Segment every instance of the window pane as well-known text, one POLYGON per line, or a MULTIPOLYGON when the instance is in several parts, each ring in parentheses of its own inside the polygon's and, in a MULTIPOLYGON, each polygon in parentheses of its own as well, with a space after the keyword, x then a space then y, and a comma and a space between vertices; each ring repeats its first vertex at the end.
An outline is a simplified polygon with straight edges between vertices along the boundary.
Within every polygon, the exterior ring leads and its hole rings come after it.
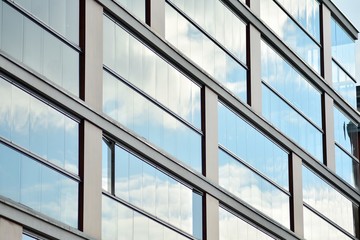
POLYGON ((333 61, 332 64, 332 77, 333 87, 352 107, 356 109, 356 103, 357 105, 356 98, 356 82, 344 71, 333 61))
POLYGON ((339 148, 339 147, 335 146, 335 154, 336 168, 336 172, 338 175, 352 186, 358 189, 359 189, 359 184, 358 179, 360 174, 359 171, 359 163, 339 148))
MULTIPOLYGON (((238 97, 242 100, 246 102, 247 92, 246 94, 247 70, 210 39, 168 4, 165 6, 165 36, 167 40, 198 65, 205 70, 208 74, 221 83, 238 97)), ((218 33, 220 36, 225 35, 224 31, 223 33, 218 33)), ((225 27, 221 24, 221 28, 225 27)))
POLYGON ((223 151, 219 149, 219 184, 228 191, 275 220, 290 229, 290 213, 289 196, 241 163, 223 151))
POLYGON ((119 3, 127 9, 138 18, 144 22, 145 22, 145 0, 114 0, 119 3))
POLYGON ((221 207, 219 207, 219 240, 228 240, 232 239, 241 240, 270 240, 275 239, 267 235, 255 227, 221 207))
POLYGON ((219 119, 218 123, 219 133, 219 144, 229 150, 243 161, 248 163, 259 171, 267 176, 281 186, 288 190, 289 189, 288 170, 288 154, 267 138, 253 127, 222 104, 218 103, 218 113, 219 119))
POLYGON ((351 234, 355 235, 356 223, 357 219, 359 218, 358 207, 348 199, 320 178, 307 168, 303 165, 303 196, 304 202, 308 204, 313 208, 347 231, 351 234))

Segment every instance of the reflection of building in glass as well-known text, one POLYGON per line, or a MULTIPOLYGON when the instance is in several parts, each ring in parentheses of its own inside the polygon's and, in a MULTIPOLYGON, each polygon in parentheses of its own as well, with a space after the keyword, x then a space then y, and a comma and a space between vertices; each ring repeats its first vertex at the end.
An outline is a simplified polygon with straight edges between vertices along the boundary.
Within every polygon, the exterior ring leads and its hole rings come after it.
POLYGON ((358 32, 330 0, 241 0, 67 0, 61 1, 39 0, 0 0, 0 239, 83 239, 125 240, 160 239, 242 239, 300 239, 317 240, 360 239, 359 206, 360 202, 359 133, 360 114, 355 110, 356 94, 354 42, 358 32))

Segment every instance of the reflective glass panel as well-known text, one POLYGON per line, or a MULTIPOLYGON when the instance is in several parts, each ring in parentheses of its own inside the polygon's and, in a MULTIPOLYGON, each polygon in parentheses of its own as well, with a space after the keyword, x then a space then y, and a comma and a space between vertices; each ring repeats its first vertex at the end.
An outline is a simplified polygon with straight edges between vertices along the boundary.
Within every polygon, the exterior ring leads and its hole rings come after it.
POLYGON ((359 168, 359 162, 350 157, 350 156, 339 148, 339 147, 335 146, 336 173, 347 182, 352 186, 358 189, 359 189, 359 175, 360 177, 359 168))
POLYGON ((201 172, 201 135, 190 128, 176 118, 165 111, 161 108, 127 86, 120 80, 116 78, 104 71, 103 106, 103 112, 125 126, 171 154, 196 170, 201 172))
POLYGON ((108 18, 104 16, 104 64, 122 77, 141 90, 199 129, 201 128, 200 99, 200 87, 186 77, 155 53, 144 45, 118 25, 108 18))
MULTIPOLYGON (((1 0, 0 5, 2 5, 3 11, 2 25, 0 26, 1 50, 8 54, 12 57, 44 76, 54 83, 62 87, 73 94, 79 96, 79 53, 65 44, 49 32, 42 28, 13 8, 7 3, 1 0)), ((32 2, 41 2, 35 0, 32 2)))
POLYGON ((190 239, 183 235, 142 214, 104 195, 103 194, 102 201, 102 239, 107 240, 118 240, 122 239, 131 240, 139 240, 148 239, 165 240, 174 239, 181 240, 190 239))
POLYGON ((266 86, 263 83, 262 90, 263 95, 262 98, 262 102, 263 116, 273 124, 277 128, 292 139, 308 152, 319 161, 323 163, 323 136, 322 132, 309 122, 301 115, 280 98, 266 86))
POLYGON ((29 12, 43 22, 76 44, 79 44, 79 0, 63 0, 59 1, 45 0, 14 0, 14 2, 29 12))
POLYGON ((243 164, 232 157, 219 148, 219 185, 234 195, 275 220, 290 229, 290 207, 289 203, 290 201, 289 196, 279 189, 251 170, 243 164))
POLYGON ((219 239, 222 240, 233 240, 231 239, 238 240, 271 240, 275 238, 273 238, 267 235, 255 227, 233 214, 221 207, 219 207, 219 239))
MULTIPOLYGON (((320 48, 299 26, 272 0, 262 0, 260 6, 260 16, 263 21, 275 32, 282 41, 295 51, 295 53, 318 73, 320 74, 320 48)), ((302 0, 300 4, 303 4, 302 0)))
POLYGON ((233 112, 221 103, 218 103, 218 114, 219 118, 218 123, 218 128, 219 144, 227 149, 244 161, 248 163, 259 171, 267 176, 281 186, 288 190, 289 189, 288 170, 288 154, 278 146, 233 112))
POLYGON ((10 198, 15 201, 25 205, 30 208, 71 226, 77 228, 78 220, 78 183, 62 174, 40 163, 1 143, 0 144, 0 195, 10 198))
POLYGON ((138 18, 144 22, 145 22, 145 13, 146 15, 145 8, 146 0, 116 0, 114 1, 119 3, 127 9, 138 18))
POLYGON ((348 240, 352 239, 339 230, 316 214, 307 208, 303 206, 304 216, 304 235, 306 239, 311 240, 325 240, 323 239, 332 240, 348 240))
MULTIPOLYGON (((116 145, 114 154, 115 160, 114 164, 115 172, 115 195, 120 198, 181 229, 186 232, 193 235, 198 239, 202 239, 202 197, 191 189, 176 180, 163 172, 159 169, 151 165, 135 155, 116 145)), ((103 156, 103 175, 103 187, 108 179, 106 169, 107 156, 103 156)), ((102 145, 107 149, 108 145, 102 145)))
POLYGON ((27 235, 28 234, 23 234, 22 236, 22 240, 39 240, 39 238, 35 238, 35 237, 27 235))
MULTIPOLYGON (((165 5, 165 38, 178 49, 211 76, 221 83, 243 101, 246 101, 247 75, 246 69, 242 66, 196 27, 185 18, 172 7, 168 4, 165 5)), ((222 29, 225 26, 221 25, 222 29)))
POLYGON ((356 82, 344 71, 333 61, 332 64, 332 79, 333 87, 352 107, 356 109, 356 103, 357 105, 356 98, 356 82))
POLYGON ((289 14, 293 16, 301 26, 319 42, 320 42, 320 3, 316 0, 277 0, 286 10, 289 14))
POLYGON ((78 174, 79 144, 79 123, 70 118, 7 81, 0 77, 0 93, 7 97, 0 102, 0 136, 5 138, 39 156, 73 173, 78 174))
MULTIPOLYGON (((203 29, 214 38, 229 51, 246 65, 246 24, 241 20, 219 0, 171 0, 181 11, 192 19, 203 29)), ((168 32, 170 36, 172 36, 177 33, 168 32)), ((172 31, 177 31, 173 27, 172 31)), ((169 31, 171 30, 169 25, 169 31)))
POLYGON ((332 55, 335 60, 352 76, 354 77, 355 75, 356 59, 355 42, 340 25, 332 18, 331 26, 332 40, 332 55))
POLYGON ((352 156, 358 157, 358 126, 344 114, 336 107, 334 105, 334 124, 335 142, 344 148, 348 153, 354 155, 352 156))
POLYGON ((356 224, 356 220, 359 216, 358 211, 358 207, 353 203, 311 171, 303 165, 303 172, 302 170, 303 178, 303 196, 304 202, 347 231, 351 234, 355 235, 356 224))
POLYGON ((322 127, 321 93, 300 74, 287 62, 267 44, 263 40, 261 43, 261 79, 269 85, 306 116, 320 128, 322 127))

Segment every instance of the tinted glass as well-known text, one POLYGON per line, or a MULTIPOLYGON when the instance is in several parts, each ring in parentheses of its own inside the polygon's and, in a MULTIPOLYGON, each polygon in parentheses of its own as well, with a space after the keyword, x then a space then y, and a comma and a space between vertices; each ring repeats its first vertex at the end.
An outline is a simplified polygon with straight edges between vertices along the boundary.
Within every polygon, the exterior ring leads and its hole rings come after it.
POLYGON ((354 77, 355 75, 356 56, 355 55, 355 42, 340 25, 333 19, 332 20, 331 24, 332 40, 332 55, 335 60, 339 62, 339 63, 350 75, 354 77))
POLYGON ((350 157, 350 156, 339 148, 339 147, 335 146, 336 173, 347 182, 352 186, 358 189, 359 187, 359 175, 360 177, 359 168, 359 162, 350 157))
POLYGON ((263 95, 262 98, 262 102, 263 116, 273 124, 277 128, 292 139, 308 152, 319 161, 323 163, 323 137, 322 132, 304 118, 285 102, 271 91, 270 89, 263 84, 262 91, 263 95))
POLYGON ((78 218, 78 183, 62 174, 24 155, 5 145, 0 143, 0 195, 10 198, 15 201, 25 205, 30 208, 71 226, 77 228, 78 218))
POLYGON ((123 239, 132 240, 155 239, 164 240, 173 239, 184 240, 188 238, 173 230, 146 216, 141 214, 126 206, 104 195, 103 194, 102 201, 102 239, 107 240, 118 240, 123 239))
POLYGON ((281 95, 295 107, 299 110, 320 128, 322 127, 321 93, 300 74, 287 62, 267 44, 263 40, 261 43, 261 76, 262 80, 272 87, 275 91, 281 95))
POLYGON ((103 111, 112 118, 156 145, 160 147, 199 172, 201 171, 201 135, 188 127, 173 116, 168 113, 161 108, 127 86, 121 81, 115 78, 106 72, 104 72, 103 107, 103 111))
POLYGON ((14 2, 18 4, 23 8, 32 14, 46 24, 76 44, 79 44, 79 0, 64 0, 60 1, 44 0, 15 0, 14 2))
POLYGON ((22 90, 1 78, 0 79, 0 91, 6 98, 0 102, 0 132, 1 136, 51 162, 73 173, 78 174, 78 167, 79 149, 78 142, 79 124, 75 121, 22 90))
POLYGON ((219 0, 189 0, 185 1, 181 0, 171 0, 179 9, 194 21, 203 29, 241 61, 246 65, 246 24, 243 22, 219 0))
POLYGON ((220 207, 219 210, 219 239, 222 240, 238 239, 245 240, 271 240, 275 238, 273 238, 267 235, 255 227, 251 225, 235 215, 220 207))
POLYGON ((336 107, 334 105, 334 126, 335 138, 335 142, 341 146, 350 154, 351 154, 356 157, 358 156, 358 126, 344 114, 336 107))
POLYGON ((226 87, 242 100, 246 102, 246 74, 247 76, 246 69, 242 66, 223 50, 184 17, 168 4, 165 5, 165 35, 166 39, 199 66, 204 69, 207 73, 226 87))
POLYGON ((289 189, 288 182, 288 154, 267 138, 248 123, 241 118, 222 104, 219 102, 218 107, 219 118, 218 123, 219 144, 227 149, 244 161, 248 163, 259 171, 267 176, 281 186, 288 190, 289 189))
POLYGON ((355 235, 356 223, 355 219, 358 219, 359 215, 358 212, 358 208, 349 200, 328 184, 308 169, 303 166, 303 196, 304 202, 308 204, 313 208, 347 231, 351 234, 355 235))
POLYGON ((199 129, 201 128, 200 101, 200 87, 191 81, 177 70, 140 42, 118 25, 108 18, 104 16, 104 64, 113 70, 123 78, 130 82, 144 92, 199 129))
POLYGON ((1 49, 12 57, 21 62, 63 88, 75 95, 79 96, 79 53, 63 43, 57 38, 27 18, 3 1, 0 2, 3 9, 3 16, 1 28, 1 49))
POLYGON ((299 26, 272 0, 262 0, 260 6, 260 16, 263 21, 275 32, 282 41, 295 51, 295 53, 318 73, 320 74, 320 48, 299 26))
POLYGON ((39 239, 25 234, 22 235, 22 240, 37 240, 39 239))
POLYGON ((320 43, 320 11, 319 13, 320 5, 317 0, 277 0, 285 8, 288 13, 294 17, 300 25, 320 43))
POLYGON ((306 239, 317 240, 321 240, 325 239, 330 240, 348 240, 352 239, 323 219, 307 208, 303 206, 304 214, 304 235, 306 239))
MULTIPOLYGON (((189 188, 163 172, 134 155, 120 147, 115 146, 115 195, 124 200, 173 225, 193 235, 198 239, 202 239, 202 197, 198 194, 194 192, 189 188)), ((108 180, 106 165, 108 159, 106 154, 103 159, 103 175, 103 187, 108 180)), ((108 149, 107 145, 102 146, 108 149)))
POLYGON ((114 1, 119 3, 127 9, 138 18, 144 22, 145 22, 145 5, 146 0, 116 0, 114 1))
POLYGON ((289 196, 254 172, 244 165, 223 151, 219 149, 219 185, 242 200, 254 207, 288 228, 290 228, 290 213, 289 196))
POLYGON ((344 71, 333 61, 332 64, 332 78, 333 88, 354 108, 356 108, 356 103, 357 105, 356 98, 356 82, 344 71))

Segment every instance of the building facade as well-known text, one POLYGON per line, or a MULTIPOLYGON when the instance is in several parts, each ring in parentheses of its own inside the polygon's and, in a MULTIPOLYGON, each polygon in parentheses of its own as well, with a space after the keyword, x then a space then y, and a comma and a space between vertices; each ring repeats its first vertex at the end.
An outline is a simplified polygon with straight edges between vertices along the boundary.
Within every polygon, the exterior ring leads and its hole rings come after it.
POLYGON ((360 239, 360 192, 358 127, 360 116, 356 108, 355 51, 356 29, 330 0, 66 0, 62 1, 38 0, 1 0, 0 8, 0 240, 62 239, 67 240, 160 239, 257 240, 262 239, 353 240, 360 239))

